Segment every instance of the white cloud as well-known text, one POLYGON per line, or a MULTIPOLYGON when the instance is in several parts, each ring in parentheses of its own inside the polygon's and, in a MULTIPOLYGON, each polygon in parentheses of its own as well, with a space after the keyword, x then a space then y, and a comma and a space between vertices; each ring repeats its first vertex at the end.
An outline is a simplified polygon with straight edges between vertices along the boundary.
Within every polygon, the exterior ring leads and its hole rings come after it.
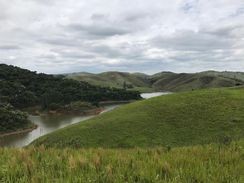
POLYGON ((91 0, 87 1, 65 0, 12 0, 8 1, 0 0, 0 62, 16 65, 41 72, 55 73, 81 71, 98 72, 107 70, 138 71, 150 73, 165 70, 181 72, 191 72, 210 69, 223 70, 239 70, 244 71, 243 53, 244 47, 244 0, 178 0, 172 1, 150 0, 91 0))

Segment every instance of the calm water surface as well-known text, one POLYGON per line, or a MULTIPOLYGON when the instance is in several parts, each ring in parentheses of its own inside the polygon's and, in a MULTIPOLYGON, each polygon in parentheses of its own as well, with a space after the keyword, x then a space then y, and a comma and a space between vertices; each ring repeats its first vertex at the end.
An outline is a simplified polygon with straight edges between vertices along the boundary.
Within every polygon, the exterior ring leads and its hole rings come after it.
POLYGON ((156 92, 152 93, 142 93, 141 96, 142 98, 147 99, 154 97, 157 97, 158 96, 170 94, 170 92, 156 92))
MULTIPOLYGON (((52 115, 38 116, 34 116, 30 115, 29 118, 32 122, 39 126, 38 127, 38 128, 30 132, 23 134, 13 135, 1 138, 0 139, 0 147, 23 147, 29 144, 34 140, 44 135, 64 127, 95 117, 96 115, 85 116, 73 115, 52 115)), ((142 97, 146 99, 162 95, 168 94, 170 93, 164 92, 158 92, 156 93, 147 93, 141 94, 142 97)), ((118 105, 113 105, 105 106, 105 110, 102 113, 110 111, 118 107, 123 104, 116 104, 118 105)))
MULTIPOLYGON (((34 124, 38 125, 37 129, 27 133, 8 136, 6 137, 0 138, 0 147, 21 147, 25 146, 29 144, 34 140, 46 134, 47 134, 56 130, 79 122, 84 121, 93 117, 98 116, 96 115, 83 116, 75 115, 54 115, 36 116, 30 115, 29 118, 34 124)), ((108 106, 105 106, 105 110, 102 112, 106 112, 110 111, 119 106, 120 105, 112 105, 108 106)))

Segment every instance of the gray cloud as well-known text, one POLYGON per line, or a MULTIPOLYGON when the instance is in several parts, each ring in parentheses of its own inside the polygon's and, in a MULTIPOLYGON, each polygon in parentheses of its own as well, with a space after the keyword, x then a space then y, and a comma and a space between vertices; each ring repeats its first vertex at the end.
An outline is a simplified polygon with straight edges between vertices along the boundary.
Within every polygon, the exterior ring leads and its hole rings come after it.
POLYGON ((222 49, 226 49, 231 47, 233 43, 231 39, 228 38, 230 37, 223 37, 219 38, 220 35, 210 34, 200 32, 188 31, 181 31, 183 32, 178 32, 174 34, 173 34, 169 37, 157 37, 152 40, 152 43, 156 46, 168 49, 176 50, 191 51, 202 51, 207 50, 222 49))
POLYGON ((0 45, 0 50, 16 50, 21 49, 21 47, 17 45, 0 45))
POLYGON ((127 29, 121 27, 117 27, 108 25, 88 25, 76 24, 72 24, 68 26, 67 25, 68 29, 79 32, 89 35, 94 36, 104 37, 120 35, 124 35, 129 33, 131 32, 127 29))
POLYGON ((244 71, 244 10, 244 0, 217 0, 213 1, 203 0, 183 0, 169 1, 153 0, 149 1, 143 0, 103 0, 80 1, 72 0, 28 0, 24 1, 12 0, 10 1, 0 1, 0 24, 0 60, 5 63, 16 65, 41 72, 56 73, 63 73, 79 71, 98 72, 109 70, 134 71, 151 73, 166 70, 181 72, 191 72, 211 69, 220 70, 239 70, 244 71))

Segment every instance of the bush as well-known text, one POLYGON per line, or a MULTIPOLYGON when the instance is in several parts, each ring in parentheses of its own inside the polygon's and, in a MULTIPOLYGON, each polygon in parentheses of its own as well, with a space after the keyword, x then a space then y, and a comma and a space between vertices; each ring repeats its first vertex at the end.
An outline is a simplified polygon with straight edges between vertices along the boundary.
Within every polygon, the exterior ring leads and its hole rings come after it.
POLYGON ((78 111, 76 112, 80 111, 84 111, 87 110, 94 109, 94 106, 91 104, 87 102, 77 101, 78 102, 73 102, 68 105, 65 106, 65 109, 71 111, 78 111))
POLYGON ((14 109, 11 105, 7 104, 0 104, 0 134, 2 133, 6 133, 14 131, 20 129, 27 128, 31 123, 28 119, 28 118, 27 114, 20 111, 14 109))

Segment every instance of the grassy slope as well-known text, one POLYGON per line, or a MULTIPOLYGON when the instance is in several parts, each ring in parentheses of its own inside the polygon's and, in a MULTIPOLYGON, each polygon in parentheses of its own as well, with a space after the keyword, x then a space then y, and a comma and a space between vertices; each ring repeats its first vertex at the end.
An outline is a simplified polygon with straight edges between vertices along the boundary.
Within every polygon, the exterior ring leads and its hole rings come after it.
POLYGON ((220 76, 228 78, 238 79, 239 80, 244 81, 244 73, 242 72, 232 72, 226 71, 222 72, 210 71, 204 71, 206 72, 202 72, 201 74, 208 75, 216 76, 220 76))
POLYGON ((123 106, 111 112, 106 113, 87 121, 57 131, 41 138, 34 142, 35 146, 43 144, 49 147, 131 147, 137 146, 142 147, 149 147, 161 145, 166 146, 180 146, 200 144, 215 142, 220 140, 224 140, 226 136, 236 139, 244 137, 244 89, 213 89, 209 90, 202 90, 184 93, 168 95, 137 102, 123 106))
POLYGON ((76 182, 83 182, 120 183, 129 182, 152 183, 198 183, 202 182, 207 183, 229 182, 234 183, 239 183, 244 181, 244 140, 227 145, 215 144, 204 146, 174 148, 170 150, 159 147, 151 149, 83 149, 45 149, 44 147, 23 149, 0 149, 0 182, 10 183, 15 182, 21 183, 32 182, 38 183, 44 182, 48 183, 59 182, 71 183, 76 182))
POLYGON ((127 84, 131 84, 135 87, 143 87, 148 88, 150 87, 150 83, 148 79, 147 80, 147 75, 139 74, 134 74, 119 72, 103 72, 105 73, 97 74, 85 73, 77 74, 73 74, 68 76, 68 78, 85 81, 92 84, 102 86, 113 87, 118 88, 122 88, 125 81, 127 84))
POLYGON ((112 72, 107 72, 99 74, 81 73, 68 75, 68 78, 85 81, 95 85, 114 87, 119 88, 123 88, 124 80, 128 84, 132 85, 134 87, 133 90, 144 92, 151 92, 160 90, 175 91, 185 91, 195 89, 206 88, 235 86, 237 84, 244 84, 244 73, 234 72, 224 72, 206 71, 206 72, 190 74, 184 73, 178 74, 170 72, 163 72, 155 74, 151 76, 140 73, 134 73, 112 72))
POLYGON ((175 74, 171 73, 166 75, 163 73, 164 74, 160 76, 162 77, 156 76, 157 80, 153 83, 152 87, 158 90, 175 91, 186 91, 194 89, 210 88, 219 87, 229 87, 234 86, 238 84, 243 84, 243 81, 238 80, 233 78, 224 77, 219 75, 212 75, 203 73, 191 74, 175 74))

